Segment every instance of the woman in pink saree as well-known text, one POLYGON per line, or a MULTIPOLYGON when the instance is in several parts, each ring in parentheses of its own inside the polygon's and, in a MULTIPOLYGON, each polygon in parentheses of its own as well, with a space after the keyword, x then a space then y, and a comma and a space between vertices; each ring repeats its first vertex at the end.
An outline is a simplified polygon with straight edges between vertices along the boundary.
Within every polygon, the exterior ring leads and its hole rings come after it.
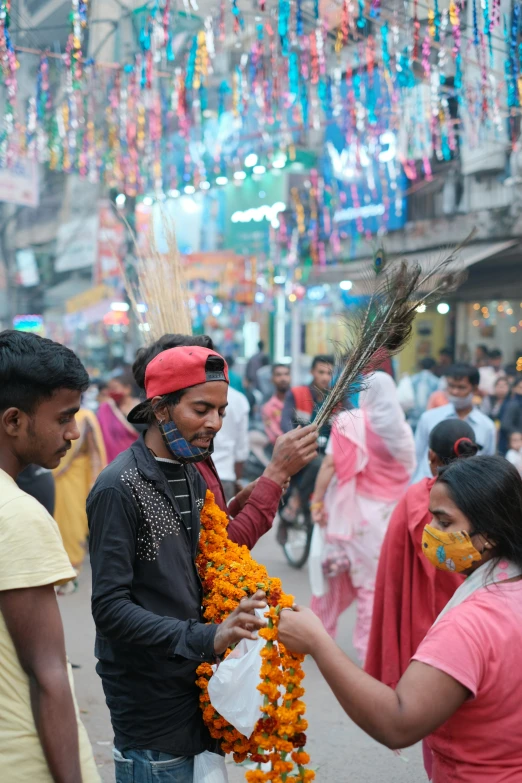
POLYGON ((132 445, 137 440, 139 432, 127 420, 127 413, 140 402, 134 395, 134 380, 130 370, 124 369, 119 374, 115 374, 108 383, 109 400, 100 405, 97 414, 104 441, 108 463, 115 459, 118 455, 132 445))
POLYGON ((376 577, 380 552, 389 521, 396 504, 406 490, 415 467, 415 452, 413 436, 398 400, 395 383, 388 374, 377 372, 368 377, 366 389, 360 393, 360 409, 341 413, 336 419, 322 466, 317 478, 312 504, 312 515, 315 523, 324 528, 325 542, 322 556, 323 588, 314 592, 311 607, 320 618, 331 636, 335 638, 339 616, 357 599, 357 616, 353 642, 360 661, 364 663, 369 639, 376 577))

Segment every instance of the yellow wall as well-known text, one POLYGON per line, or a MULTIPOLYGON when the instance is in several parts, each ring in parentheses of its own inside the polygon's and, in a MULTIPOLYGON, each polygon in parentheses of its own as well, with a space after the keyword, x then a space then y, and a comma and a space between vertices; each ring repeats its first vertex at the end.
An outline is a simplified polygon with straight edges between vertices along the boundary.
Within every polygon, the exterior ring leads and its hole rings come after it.
POLYGON ((325 317, 312 322, 307 323, 305 329, 305 341, 306 355, 313 356, 320 354, 328 354, 337 353, 337 348, 342 347, 342 343, 346 338, 346 323, 339 317, 332 319, 325 317))
MULTIPOLYGON (((447 316, 442 316, 433 309, 416 316, 411 339, 398 357, 399 374, 416 372, 419 360, 428 356, 438 359, 438 353, 446 344, 447 316)), ((306 323, 306 355, 311 356, 323 353, 337 353, 337 348, 341 348, 346 336, 346 324, 340 316, 328 317, 325 313, 325 317, 316 317, 316 320, 306 323)))
POLYGON ((447 316, 440 315, 433 309, 417 315, 413 325, 413 333, 410 340, 398 357, 399 369, 400 374, 407 372, 411 373, 416 372, 419 360, 428 356, 437 359, 439 351, 446 345, 447 316))

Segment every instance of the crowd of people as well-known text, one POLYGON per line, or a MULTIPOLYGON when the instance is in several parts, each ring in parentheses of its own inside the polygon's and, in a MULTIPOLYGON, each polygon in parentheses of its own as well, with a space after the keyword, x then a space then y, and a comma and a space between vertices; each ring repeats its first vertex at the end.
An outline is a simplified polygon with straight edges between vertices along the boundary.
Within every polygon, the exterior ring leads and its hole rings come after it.
POLYGON ((313 422, 335 379, 335 360, 325 354, 312 359, 310 384, 292 386, 289 365, 270 365, 262 344, 242 375, 233 373, 209 337, 169 334, 138 352, 133 368, 121 368, 99 387, 95 403, 86 371, 72 350, 35 335, 9 331, 0 334, 0 763, 1 780, 82 783, 99 781, 88 739, 79 717, 56 596, 76 579, 88 542, 92 574, 92 610, 96 628, 96 663, 113 725, 116 783, 145 783, 161 774, 168 783, 194 783, 194 756, 219 750, 202 720, 195 672, 201 661, 213 662, 240 639, 252 638, 265 621, 254 612, 265 605, 262 592, 248 598, 219 626, 202 622, 202 587, 196 568, 201 512, 208 489, 229 518, 230 539, 251 549, 281 515, 278 540, 301 502, 309 502, 314 523, 314 556, 321 578, 313 582, 312 608, 283 611, 278 630, 287 649, 312 655, 346 713, 373 738, 396 750, 423 740, 426 774, 435 783, 515 783, 522 776, 522 742, 518 728, 522 690, 518 653, 522 640, 522 383, 496 352, 480 346, 475 365, 455 364, 448 349, 436 361, 424 358, 418 372, 397 387, 387 365, 362 377, 359 390, 320 431, 313 422), (354 645, 361 669, 334 643, 339 616, 355 601, 357 605, 354 645), (252 431, 263 437, 269 453, 258 480, 245 485, 243 467, 252 448, 252 431))

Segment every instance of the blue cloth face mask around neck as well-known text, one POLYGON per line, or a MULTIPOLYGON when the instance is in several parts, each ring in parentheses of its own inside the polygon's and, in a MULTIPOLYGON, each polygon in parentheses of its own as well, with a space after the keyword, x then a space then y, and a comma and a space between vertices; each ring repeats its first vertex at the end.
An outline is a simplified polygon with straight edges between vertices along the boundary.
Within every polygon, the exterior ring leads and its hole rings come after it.
POLYGON ((164 443, 172 455, 175 460, 182 464, 186 464, 195 463, 203 461, 213 453, 214 447, 213 439, 207 449, 202 449, 192 445, 182 436, 179 430, 173 421, 169 421, 164 423, 159 423, 159 427, 164 443))

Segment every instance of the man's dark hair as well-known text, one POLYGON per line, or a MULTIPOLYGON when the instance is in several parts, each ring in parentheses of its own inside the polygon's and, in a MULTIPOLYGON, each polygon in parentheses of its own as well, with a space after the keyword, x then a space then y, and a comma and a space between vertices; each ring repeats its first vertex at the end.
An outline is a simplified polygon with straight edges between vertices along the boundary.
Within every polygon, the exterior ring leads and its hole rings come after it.
POLYGON ((450 348, 444 347, 439 352, 439 356, 446 356, 452 358, 453 358, 453 352, 450 348))
POLYGON ((264 350, 265 346, 265 344, 263 340, 259 340, 257 346, 258 344, 258 351, 260 352, 264 350))
POLYGON ((426 357, 420 361, 419 365, 422 370, 431 370, 435 367, 437 363, 434 359, 430 357, 426 357))
POLYGON ((89 387, 88 374, 78 357, 68 348, 61 344, 31 333, 12 330, 0 331, 0 410, 4 411, 12 406, 31 414, 42 400, 50 398, 57 389, 66 389, 83 392, 89 387))
POLYGON ((469 364, 462 363, 460 364, 455 364, 448 369, 445 377, 457 380, 461 380, 466 379, 470 382, 472 386, 478 386, 480 382, 480 374, 477 368, 469 364))
POLYGON ((313 371, 318 364, 328 364, 334 366, 335 364, 335 360, 333 356, 329 355, 316 355, 313 359, 311 367, 313 371))
POLYGON ((489 352, 489 358, 492 359, 501 359, 503 355, 502 351, 500 349, 497 348, 493 349, 489 352))
POLYGON ((178 347, 198 346, 211 350, 215 350, 214 344, 211 338, 206 335, 198 335, 198 336, 179 334, 166 334, 150 345, 142 348, 138 350, 135 361, 132 367, 134 378, 136 383, 142 391, 145 387, 145 376, 146 368, 152 359, 153 359, 165 350, 178 347))
POLYGON ((479 344, 476 346, 476 350, 480 350, 485 356, 489 356, 489 350, 487 345, 483 344, 479 344))
POLYGON ((273 374, 276 369, 282 368, 290 370, 290 365, 288 364, 283 363, 279 362, 281 363, 274 363, 271 368, 273 374))

